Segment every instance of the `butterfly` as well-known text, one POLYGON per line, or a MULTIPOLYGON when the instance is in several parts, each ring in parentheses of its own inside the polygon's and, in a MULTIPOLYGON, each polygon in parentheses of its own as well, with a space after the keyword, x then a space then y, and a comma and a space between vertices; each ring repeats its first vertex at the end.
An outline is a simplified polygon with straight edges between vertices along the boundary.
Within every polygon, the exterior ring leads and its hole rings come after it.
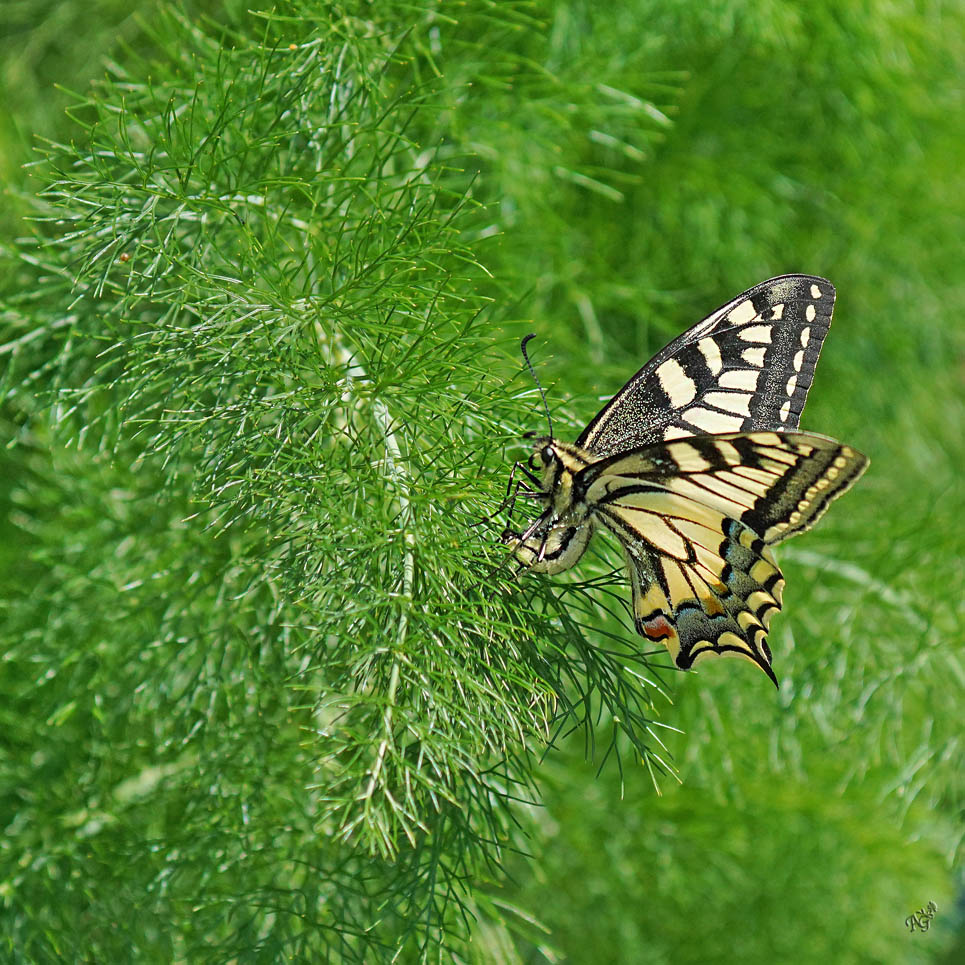
MULTIPOLYGON (((772 616, 781 609, 784 581, 771 546, 813 526, 835 499, 848 489, 867 468, 868 458, 853 448, 821 435, 797 430, 833 309, 836 291, 828 280, 811 275, 786 275, 766 280, 733 299, 677 338, 640 369, 600 411, 572 445, 555 440, 544 394, 550 436, 535 438, 529 463, 514 465, 503 506, 511 515, 519 492, 541 503, 544 511, 521 532, 506 528, 502 537, 523 567, 538 573, 556 574, 577 564, 596 529, 610 530, 622 544, 629 572, 635 630, 647 640, 665 645, 678 668, 685 669, 712 655, 742 657, 755 663, 778 686, 766 637, 772 616), (528 478, 514 483, 517 468, 528 478)), ((520 348, 535 378, 526 350, 527 336, 520 348)))

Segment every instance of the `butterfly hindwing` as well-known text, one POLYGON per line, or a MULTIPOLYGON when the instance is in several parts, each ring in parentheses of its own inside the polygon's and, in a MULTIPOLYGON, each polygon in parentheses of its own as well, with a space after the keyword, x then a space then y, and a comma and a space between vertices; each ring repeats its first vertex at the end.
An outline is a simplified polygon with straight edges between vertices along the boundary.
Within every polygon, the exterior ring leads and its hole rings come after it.
POLYGON ((635 627, 645 638, 665 643, 678 666, 687 668, 706 653, 743 656, 757 663, 774 680, 766 638, 770 618, 780 609, 784 580, 768 546, 814 525, 831 501, 852 485, 868 463, 864 455, 823 436, 800 433, 760 432, 690 437, 644 448, 592 463, 576 475, 575 487, 600 523, 615 533, 624 545, 631 574, 635 627))
POLYGON ((693 435, 745 432, 763 428, 794 430, 798 426, 822 344, 829 327, 835 299, 834 286, 824 278, 807 275, 787 275, 770 279, 743 293, 680 336, 643 367, 597 415, 576 441, 580 448, 605 457, 666 440, 693 435))
POLYGON ((766 638, 772 615, 780 610, 784 579, 769 551, 750 530, 733 520, 725 520, 722 529, 712 535, 718 541, 716 550, 706 549, 692 560, 671 559, 646 550, 626 551, 631 577, 633 613, 636 631, 649 640, 665 644, 677 666, 687 670, 699 659, 710 654, 743 657, 756 663, 776 683, 766 638))

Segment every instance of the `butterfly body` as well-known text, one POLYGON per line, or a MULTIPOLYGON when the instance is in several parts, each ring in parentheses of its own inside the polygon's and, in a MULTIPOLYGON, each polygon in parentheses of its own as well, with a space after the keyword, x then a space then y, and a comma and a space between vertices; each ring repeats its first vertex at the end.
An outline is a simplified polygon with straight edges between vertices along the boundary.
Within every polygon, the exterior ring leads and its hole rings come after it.
POLYGON ((623 546, 630 576, 635 630, 647 639, 665 645, 678 667, 687 668, 708 655, 745 657, 758 665, 776 683, 766 636, 771 617, 781 608, 784 579, 769 547, 815 524, 832 500, 849 488, 868 465, 864 455, 827 437, 795 431, 833 305, 834 288, 816 276, 784 276, 756 286, 693 327, 652 360, 602 409, 573 446, 545 437, 535 440, 528 477, 539 487, 529 493, 544 504, 543 512, 523 532, 506 531, 503 536, 525 568, 552 575, 576 565, 597 528, 612 532, 623 546))
POLYGON ((571 568, 584 553, 594 528, 594 521, 590 507, 574 484, 579 474, 596 458, 577 447, 555 442, 547 436, 535 441, 529 465, 540 472, 540 496, 547 505, 540 517, 522 535, 507 531, 503 540, 514 545, 517 557, 533 572, 552 574, 571 568))

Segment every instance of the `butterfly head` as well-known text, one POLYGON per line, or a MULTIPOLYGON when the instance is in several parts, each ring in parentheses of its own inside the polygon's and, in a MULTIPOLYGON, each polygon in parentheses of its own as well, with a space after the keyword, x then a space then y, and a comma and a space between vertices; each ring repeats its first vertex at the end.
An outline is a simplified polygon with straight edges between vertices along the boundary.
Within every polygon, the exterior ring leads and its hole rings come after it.
POLYGON ((551 437, 545 436, 532 438, 533 450, 527 461, 527 465, 531 471, 541 478, 543 491, 551 492, 554 488, 563 466, 563 462, 557 445, 551 437))
POLYGON ((549 436, 533 438, 533 449, 527 463, 531 471, 539 477, 542 491, 550 495, 552 504, 556 507, 558 515, 565 515, 574 508, 572 503, 574 476, 594 460, 591 455, 575 446, 555 441, 549 436))

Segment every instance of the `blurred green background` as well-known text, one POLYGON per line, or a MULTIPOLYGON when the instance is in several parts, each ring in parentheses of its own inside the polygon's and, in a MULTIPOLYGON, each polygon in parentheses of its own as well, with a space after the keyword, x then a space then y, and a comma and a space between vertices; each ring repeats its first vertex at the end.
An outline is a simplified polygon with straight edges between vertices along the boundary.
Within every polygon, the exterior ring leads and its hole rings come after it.
MULTIPOLYGON (((435 122, 412 135, 451 146, 485 207, 478 257, 494 277, 487 296, 519 299, 497 319, 506 344, 531 329, 564 439, 574 439, 599 404, 667 340, 735 294, 771 275, 800 271, 828 276, 839 290, 836 312, 802 425, 853 444, 872 457, 867 475, 816 530, 779 554, 788 579, 785 608, 771 637, 779 694, 751 666, 723 660, 673 683, 673 702, 660 711, 684 783, 664 782, 657 798, 645 769, 586 760, 577 739, 548 754, 538 773, 543 801, 528 859, 510 859, 511 879, 490 886, 495 899, 536 915, 548 930, 521 928, 510 948, 479 934, 482 960, 595 963, 828 962, 955 962, 965 960, 962 895, 965 536, 965 336, 964 11, 960 3, 655 2, 620 0, 610 3, 385 5, 382 24, 411 25, 423 72, 444 77, 435 122), (931 900, 940 908, 930 932, 910 934, 904 919, 931 900)), ((12 253, 39 185, 28 172, 38 140, 78 136, 64 109, 110 59, 143 71, 152 54, 151 3, 47 1, 6 3, 0 33, 0 175, 5 186, 0 243, 12 253)), ((0 453, 0 578, 7 586, 32 576, 28 553, 57 529, 31 530, 22 495, 33 487, 37 457, 14 447, 0 453)), ((20 961, 43 917, 24 905, 17 828, 33 820, 30 789, 3 787, 6 840, 0 884, 6 959, 20 961)), ((36 720, 36 746, 0 738, 7 782, 17 780, 55 722, 36 720)), ((167 947, 129 922, 133 960, 163 960, 147 950, 167 947)), ((243 5, 194 4, 186 16, 238 17, 243 5)), ((9 299, 26 276, 11 254, 0 280, 9 299)), ((65 879, 31 900, 70 903, 73 886, 65 879)), ((341 7, 312 6, 321 40, 341 7)), ((25 417, 20 410, 5 413, 2 429, 12 440, 25 417)), ((520 405, 520 426, 539 429, 538 413, 520 405)), ((62 960, 89 960, 66 936, 62 960)), ((126 855, 103 875, 124 880, 126 855)), ((37 600, 37 626, 54 617, 37 600)), ((62 829, 33 828, 42 842, 62 829)))

